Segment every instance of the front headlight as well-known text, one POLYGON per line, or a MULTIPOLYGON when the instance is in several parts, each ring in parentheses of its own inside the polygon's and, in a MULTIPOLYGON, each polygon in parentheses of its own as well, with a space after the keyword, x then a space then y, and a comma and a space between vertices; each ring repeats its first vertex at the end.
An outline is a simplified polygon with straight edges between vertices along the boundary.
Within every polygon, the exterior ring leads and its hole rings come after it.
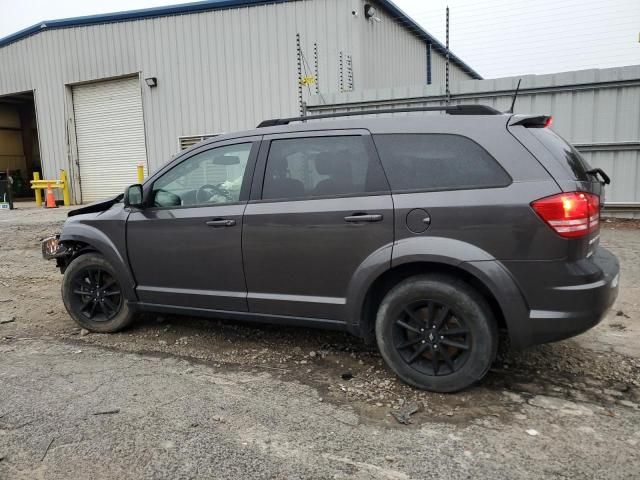
POLYGON ((46 238, 41 241, 41 245, 42 253, 43 258, 48 260, 53 259, 59 256, 65 249, 59 241, 59 235, 55 235, 46 238))

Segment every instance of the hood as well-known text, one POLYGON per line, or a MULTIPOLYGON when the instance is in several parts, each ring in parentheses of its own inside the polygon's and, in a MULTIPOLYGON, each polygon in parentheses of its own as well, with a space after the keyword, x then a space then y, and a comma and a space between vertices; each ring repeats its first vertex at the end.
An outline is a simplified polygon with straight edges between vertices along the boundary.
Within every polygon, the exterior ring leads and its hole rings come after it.
POLYGON ((73 210, 68 213, 68 217, 71 217, 77 215, 100 212, 107 210, 117 203, 121 201, 125 194, 120 194, 115 196, 108 199, 98 201, 77 209, 73 210))

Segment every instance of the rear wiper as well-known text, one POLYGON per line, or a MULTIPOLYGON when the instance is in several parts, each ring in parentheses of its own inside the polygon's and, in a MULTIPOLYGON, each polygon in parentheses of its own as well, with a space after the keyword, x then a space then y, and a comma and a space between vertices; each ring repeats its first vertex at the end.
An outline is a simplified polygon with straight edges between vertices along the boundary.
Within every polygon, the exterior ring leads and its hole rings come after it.
POLYGON ((602 179, 602 183, 606 185, 610 185, 610 177, 600 168, 593 168, 587 171, 586 172, 586 173, 597 177, 599 174, 602 179))

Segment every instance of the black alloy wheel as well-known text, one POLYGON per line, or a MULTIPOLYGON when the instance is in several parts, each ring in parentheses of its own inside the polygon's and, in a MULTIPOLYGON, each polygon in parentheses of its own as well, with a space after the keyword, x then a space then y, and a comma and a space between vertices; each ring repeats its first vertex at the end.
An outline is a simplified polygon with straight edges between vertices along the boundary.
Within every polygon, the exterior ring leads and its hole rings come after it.
POLYGON ((123 299, 121 289, 116 279, 105 269, 98 266, 90 266, 81 269, 75 274, 72 280, 72 284, 73 288, 72 305, 78 314, 89 320, 98 321, 109 321, 117 315, 121 308, 123 299))
POLYGON ((461 279, 451 275, 441 274, 424 274, 407 278, 389 290, 379 306, 375 322, 375 334, 379 350, 387 365, 405 382, 415 387, 435 392, 447 393, 461 390, 482 379, 489 369, 496 355, 498 342, 496 319, 486 299, 470 285, 461 279))
POLYGON ((112 333, 121 330, 130 324, 136 312, 131 308, 116 269, 101 255, 96 252, 88 252, 72 260, 65 270, 62 287, 62 294, 65 307, 70 315, 80 326, 93 332, 112 333))
POLYGON ((397 317, 393 334, 393 344, 403 360, 411 367, 426 375, 449 375, 460 369, 468 359, 471 347, 471 333, 463 319, 448 305, 432 300, 421 300, 407 304, 402 310, 397 317))

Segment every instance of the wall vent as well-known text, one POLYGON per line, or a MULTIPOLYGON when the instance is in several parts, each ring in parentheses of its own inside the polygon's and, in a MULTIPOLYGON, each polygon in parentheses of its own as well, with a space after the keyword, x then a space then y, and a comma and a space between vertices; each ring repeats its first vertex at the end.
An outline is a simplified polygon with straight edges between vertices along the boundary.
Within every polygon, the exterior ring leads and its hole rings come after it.
POLYGON ((217 133, 213 134, 194 135, 180 136, 179 139, 179 146, 180 150, 184 150, 205 140, 221 135, 221 133, 217 133))

